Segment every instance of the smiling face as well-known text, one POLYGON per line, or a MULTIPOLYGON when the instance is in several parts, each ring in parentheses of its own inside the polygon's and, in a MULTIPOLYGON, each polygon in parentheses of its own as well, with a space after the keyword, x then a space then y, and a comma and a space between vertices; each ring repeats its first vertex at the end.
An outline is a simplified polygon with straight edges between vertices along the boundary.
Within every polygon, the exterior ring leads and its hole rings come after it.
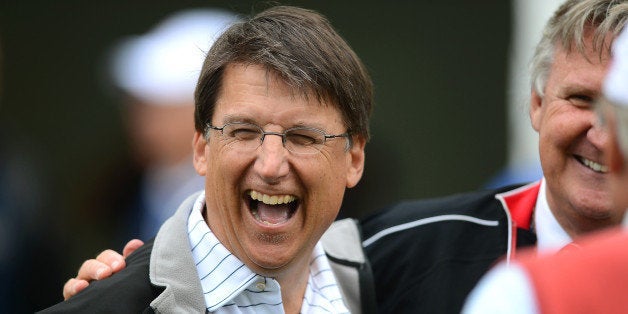
POLYGON ((543 97, 532 92, 530 111, 532 125, 539 134, 539 146, 541 163, 547 184, 547 197, 551 210, 563 228, 573 237, 581 233, 618 223, 621 219, 622 211, 613 207, 610 198, 608 186, 608 168, 605 164, 602 149, 608 139, 607 133, 599 127, 591 103, 600 93, 602 80, 607 70, 609 56, 606 53, 600 61, 598 52, 591 49, 591 36, 585 38, 587 44, 586 57, 574 50, 568 52, 559 45, 556 48, 554 59, 545 88, 543 97))
MULTIPOLYGON (((254 271, 269 276, 280 277, 286 274, 307 274, 309 259, 314 246, 335 218, 340 208, 345 188, 354 186, 360 179, 364 162, 364 140, 355 136, 352 149, 345 150, 347 138, 338 138, 327 141, 319 153, 308 155, 296 155, 283 148, 281 136, 267 135, 262 145, 253 151, 242 152, 237 143, 221 135, 220 131, 212 130, 207 142, 199 132, 195 133, 194 144, 195 154, 194 163, 198 172, 206 177, 206 221, 223 245, 254 271)), ((295 93, 276 76, 260 66, 232 64, 225 68, 222 80, 223 84, 217 99, 211 124, 218 127, 231 122, 246 122, 258 125, 268 132, 281 132, 294 126, 304 126, 318 128, 329 134, 339 134, 347 131, 339 110, 331 104, 319 103, 316 97, 304 97, 295 93)))

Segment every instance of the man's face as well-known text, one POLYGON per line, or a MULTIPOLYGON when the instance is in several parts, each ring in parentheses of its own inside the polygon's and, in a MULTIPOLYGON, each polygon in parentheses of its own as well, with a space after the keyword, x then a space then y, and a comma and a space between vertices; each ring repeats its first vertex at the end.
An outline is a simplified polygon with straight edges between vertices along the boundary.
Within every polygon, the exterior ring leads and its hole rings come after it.
MULTIPOLYGON (((364 162, 364 140, 358 137, 349 151, 345 150, 346 138, 329 139, 319 153, 308 155, 296 155, 284 148, 280 136, 266 135, 262 145, 256 149, 245 153, 238 149, 238 145, 221 135, 220 131, 212 130, 208 141, 203 140, 203 135, 197 132, 194 139, 195 155, 194 161, 197 171, 206 177, 206 219, 211 229, 226 247, 253 270, 262 274, 279 277, 289 268, 288 274, 305 273, 314 246, 335 218, 340 208, 345 188, 354 186, 360 179, 364 162), (291 201, 287 204, 271 205, 273 197, 291 201), (270 201, 257 201, 250 196, 253 191, 257 199, 268 197, 270 201)), ((217 99, 211 124, 220 127, 229 122, 247 122, 256 124, 268 132, 281 132, 294 126, 307 126, 323 130, 328 134, 340 134, 347 131, 339 110, 331 104, 319 103, 316 97, 303 97, 293 91, 275 75, 258 66, 234 64, 226 67, 223 77, 223 84, 217 99)))
POLYGON ((194 132, 193 122, 194 107, 193 103, 173 104, 164 105, 152 104, 130 98, 126 108, 125 114, 127 130, 130 140, 130 147, 134 156, 140 164, 146 167, 159 167, 176 165, 187 161, 191 153, 189 138, 194 132))
POLYGON ((598 52, 591 49, 590 35, 585 38, 587 44, 586 57, 574 50, 568 52, 559 45, 555 49, 554 61, 549 74, 543 97, 532 92, 530 112, 532 126, 539 134, 540 157, 544 174, 547 181, 547 196, 550 207, 561 225, 572 237, 582 232, 618 223, 621 219, 622 211, 613 208, 608 187, 608 169, 604 162, 602 149, 608 139, 607 133, 599 127, 591 103, 600 93, 602 80, 607 70, 609 56, 606 53, 600 61, 598 52))

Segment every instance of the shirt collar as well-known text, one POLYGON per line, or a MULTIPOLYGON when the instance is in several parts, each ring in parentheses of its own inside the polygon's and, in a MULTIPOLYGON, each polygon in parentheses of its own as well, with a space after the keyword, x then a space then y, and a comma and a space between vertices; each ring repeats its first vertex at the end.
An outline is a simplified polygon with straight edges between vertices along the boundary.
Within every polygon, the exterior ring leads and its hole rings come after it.
POLYGON ((321 243, 319 240, 313 251, 310 263, 310 273, 301 311, 301 313, 326 312, 327 313, 350 313, 345 305, 338 284, 330 266, 329 261, 321 243))
POLYGON ((550 209, 546 195, 546 189, 547 189, 545 180, 543 178, 539 192, 538 200, 536 204, 534 219, 537 238, 537 248, 538 252, 549 253, 555 252, 571 242, 572 240, 565 230, 561 226, 558 222, 550 209))
MULTIPOLYGON (((241 308, 250 308, 255 305, 255 313, 283 313, 280 285, 276 280, 256 274, 223 246, 212 232, 202 217, 202 210, 205 204, 205 193, 201 193, 195 203, 188 220, 188 232, 193 256, 202 287, 206 305, 208 311, 239 313, 241 308)), ((301 311, 301 313, 325 312, 330 313, 348 313, 336 281, 320 241, 315 247, 310 264, 310 273, 301 311)))

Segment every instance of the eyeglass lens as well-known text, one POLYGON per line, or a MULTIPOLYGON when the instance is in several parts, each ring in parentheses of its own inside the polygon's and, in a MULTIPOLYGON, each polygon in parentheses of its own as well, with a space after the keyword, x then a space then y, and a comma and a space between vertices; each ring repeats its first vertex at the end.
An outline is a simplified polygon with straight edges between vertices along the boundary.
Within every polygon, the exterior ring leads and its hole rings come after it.
POLYGON ((303 127, 289 129, 282 133, 276 132, 266 132, 260 127, 256 125, 247 123, 232 123, 225 125, 222 129, 223 136, 233 140, 232 145, 236 145, 243 150, 253 150, 261 145, 266 136, 271 136, 273 135, 282 137, 282 142, 285 148, 291 152, 298 154, 311 154, 316 153, 321 149, 325 142, 325 133, 321 130, 303 127))

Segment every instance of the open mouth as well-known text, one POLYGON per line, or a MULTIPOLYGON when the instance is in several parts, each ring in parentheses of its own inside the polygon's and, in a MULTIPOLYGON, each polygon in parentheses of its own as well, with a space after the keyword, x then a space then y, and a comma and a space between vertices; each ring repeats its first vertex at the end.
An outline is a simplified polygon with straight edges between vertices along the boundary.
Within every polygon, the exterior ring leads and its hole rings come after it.
POLYGON ((578 161, 583 165, 598 173, 607 173, 608 171, 608 167, 580 156, 575 156, 578 161))
POLYGON ((249 197, 249 207, 254 218, 258 221, 267 225, 277 225, 288 221, 295 213, 299 203, 297 197, 293 195, 268 195, 252 190, 247 193, 249 197))

